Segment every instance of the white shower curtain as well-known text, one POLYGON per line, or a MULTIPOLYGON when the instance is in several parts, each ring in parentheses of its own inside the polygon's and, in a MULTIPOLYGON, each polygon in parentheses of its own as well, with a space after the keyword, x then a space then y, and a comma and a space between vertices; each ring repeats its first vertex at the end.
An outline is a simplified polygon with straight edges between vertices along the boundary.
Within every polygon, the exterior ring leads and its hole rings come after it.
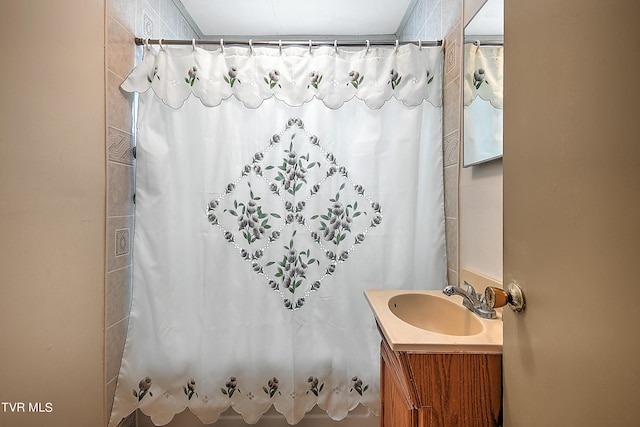
POLYGON ((139 92, 133 298, 129 326, 110 425, 139 408, 159 426, 167 423, 186 407, 207 424, 231 407, 251 424, 273 405, 293 425, 316 404, 337 420, 361 403, 376 413, 379 402, 379 336, 362 291, 369 288, 443 288, 446 276, 443 202, 441 104, 442 49, 407 45, 399 48, 342 49, 252 48, 227 47, 213 52, 197 48, 145 48, 145 58, 123 84, 125 90, 139 92))

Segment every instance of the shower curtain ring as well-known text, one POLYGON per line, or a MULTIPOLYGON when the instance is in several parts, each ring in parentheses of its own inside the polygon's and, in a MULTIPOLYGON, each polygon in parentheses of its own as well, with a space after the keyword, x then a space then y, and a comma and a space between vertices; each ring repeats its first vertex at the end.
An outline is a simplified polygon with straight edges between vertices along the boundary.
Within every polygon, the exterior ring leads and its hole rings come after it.
POLYGON ((148 50, 150 48, 149 43, 149 38, 147 37, 144 42, 145 49, 148 50))
POLYGON ((195 38, 192 38, 192 48, 195 52, 196 46, 195 38))
POLYGON ((368 40, 366 40, 366 53, 369 53, 370 45, 370 41, 368 40))
POLYGON ((279 40, 278 42, 279 48, 279 52, 281 56, 282 53, 282 40, 279 40))
POLYGON ((419 50, 422 50, 422 42, 421 38, 418 42, 419 48, 419 50))
POLYGON ((312 50, 312 41, 310 38, 309 43, 309 54, 311 54, 312 50))
POLYGON ((164 50, 164 45, 163 47, 162 40, 164 39, 160 38, 158 41, 158 43, 160 47, 161 50, 164 50))
POLYGON ((334 48, 337 55, 338 52, 338 44, 337 40, 334 40, 334 48))
POLYGON ((396 39, 395 44, 395 51, 397 54, 399 46, 399 41, 400 40, 396 39))
POLYGON ((223 54, 224 50, 224 42, 222 37, 220 40, 220 50, 223 54))
POLYGON ((253 55, 254 51, 253 50, 253 46, 252 39, 249 39, 249 46, 251 55, 253 55))

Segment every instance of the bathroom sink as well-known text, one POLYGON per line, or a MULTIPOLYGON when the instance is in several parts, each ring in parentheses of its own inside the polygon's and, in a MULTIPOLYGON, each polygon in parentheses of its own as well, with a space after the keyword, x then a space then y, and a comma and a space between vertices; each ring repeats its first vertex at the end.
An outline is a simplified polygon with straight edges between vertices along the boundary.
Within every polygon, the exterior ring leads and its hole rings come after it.
POLYGON ((484 319, 477 316, 462 305, 462 297, 456 296, 448 297, 439 290, 366 290, 365 295, 374 314, 376 322, 383 337, 394 351, 433 353, 502 353, 502 330, 501 309, 499 309, 498 319, 484 319))
POLYGON ((405 322, 418 328, 435 333, 457 336, 466 336, 480 334, 483 330, 483 325, 479 318, 463 306, 453 301, 428 294, 405 293, 389 298, 389 308, 394 315, 405 322))

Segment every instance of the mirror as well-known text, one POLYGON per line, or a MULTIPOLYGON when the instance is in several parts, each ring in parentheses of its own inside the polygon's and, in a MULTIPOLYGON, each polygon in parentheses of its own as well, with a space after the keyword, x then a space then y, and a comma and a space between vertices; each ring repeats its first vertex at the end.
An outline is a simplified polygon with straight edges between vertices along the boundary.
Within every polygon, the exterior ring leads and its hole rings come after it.
POLYGON ((502 157, 503 149, 502 133, 503 129, 503 80, 504 0, 465 0, 465 10, 463 86, 463 167, 468 167, 502 157))

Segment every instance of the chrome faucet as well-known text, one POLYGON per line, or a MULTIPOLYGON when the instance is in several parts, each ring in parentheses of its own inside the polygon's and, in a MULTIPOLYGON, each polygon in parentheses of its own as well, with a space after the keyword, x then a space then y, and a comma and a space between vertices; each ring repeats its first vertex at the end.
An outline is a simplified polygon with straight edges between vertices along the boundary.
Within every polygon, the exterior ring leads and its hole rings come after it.
POLYGON ((482 318, 491 319, 497 319, 496 311, 490 307, 485 298, 484 294, 478 294, 475 290, 472 285, 465 281, 463 282, 466 289, 453 285, 448 285, 443 289, 443 293, 448 296, 459 295, 463 298, 463 306, 482 318))

